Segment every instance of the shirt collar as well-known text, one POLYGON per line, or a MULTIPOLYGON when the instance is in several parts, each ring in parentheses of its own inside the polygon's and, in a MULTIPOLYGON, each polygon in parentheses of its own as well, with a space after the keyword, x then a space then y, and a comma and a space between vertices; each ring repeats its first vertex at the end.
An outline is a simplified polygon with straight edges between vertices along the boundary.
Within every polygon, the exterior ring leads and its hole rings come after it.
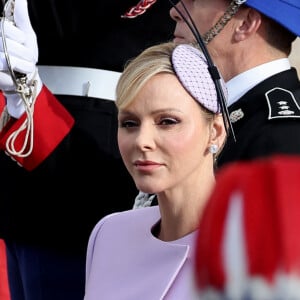
POLYGON ((267 78, 273 75, 291 68, 290 62, 289 62, 288 58, 284 58, 276 60, 258 66, 242 73, 234 77, 227 82, 226 85, 228 89, 228 106, 232 105, 235 102, 240 98, 247 92, 252 88, 267 78))

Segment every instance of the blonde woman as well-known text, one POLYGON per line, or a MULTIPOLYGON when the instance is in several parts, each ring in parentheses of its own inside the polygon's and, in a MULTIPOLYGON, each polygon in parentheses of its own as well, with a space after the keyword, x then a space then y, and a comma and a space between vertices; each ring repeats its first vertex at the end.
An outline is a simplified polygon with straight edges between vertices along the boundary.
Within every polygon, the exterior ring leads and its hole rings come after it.
POLYGON ((118 142, 122 158, 138 189, 143 192, 156 195, 158 205, 108 215, 98 222, 90 236, 87 252, 85 300, 126 300, 189 299, 192 284, 194 240, 202 211, 215 183, 214 165, 216 156, 226 140, 226 130, 215 85, 209 73, 207 63, 201 51, 196 47, 186 44, 177 46, 171 42, 148 48, 127 65, 118 83, 116 93, 118 112, 118 142))

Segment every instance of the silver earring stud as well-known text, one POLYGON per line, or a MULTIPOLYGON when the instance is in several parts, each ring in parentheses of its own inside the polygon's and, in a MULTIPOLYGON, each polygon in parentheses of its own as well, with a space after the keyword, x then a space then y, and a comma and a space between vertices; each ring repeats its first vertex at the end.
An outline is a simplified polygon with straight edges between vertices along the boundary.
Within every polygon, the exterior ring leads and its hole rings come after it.
POLYGON ((218 145, 214 144, 213 144, 209 146, 209 152, 213 154, 216 154, 218 151, 218 145))

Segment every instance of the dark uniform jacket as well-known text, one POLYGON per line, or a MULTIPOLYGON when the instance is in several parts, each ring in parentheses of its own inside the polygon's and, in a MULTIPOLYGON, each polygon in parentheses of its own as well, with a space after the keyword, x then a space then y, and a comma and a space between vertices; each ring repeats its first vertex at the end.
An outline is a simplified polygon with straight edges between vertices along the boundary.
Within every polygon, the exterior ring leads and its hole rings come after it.
MULTIPOLYGON (((0 238, 73 251, 85 252, 89 235, 96 222, 107 214, 133 208, 134 199, 138 192, 121 159, 118 149, 116 137, 117 129, 116 107, 113 101, 64 95, 58 95, 57 99, 75 120, 74 125, 71 130, 47 158, 30 171, 20 166, 2 151, 0 153, 0 179, 1 185, 0 208, 0 238)), ((94 0, 81 1, 73 0, 28 0, 29 10, 32 24, 37 34, 39 47, 39 64, 46 65, 71 66, 106 69, 121 72, 126 61, 140 53, 145 48, 156 43, 169 40, 172 34, 174 24, 169 15, 169 1, 161 1, 145 14, 135 19, 121 19, 121 15, 132 6, 136 4, 136 1, 94 0)), ((45 128, 43 141, 47 140, 47 128, 45 128)), ((49 93, 43 89, 43 96, 49 93)), ((43 115, 39 115, 39 119, 43 120, 43 115)), ((47 101, 51 102, 51 96, 47 101)))
POLYGON ((279 73, 265 80, 250 90, 240 99, 229 107, 229 112, 236 138, 236 143, 230 135, 218 161, 218 165, 222 166, 227 163, 238 160, 248 160, 268 156, 279 153, 284 154, 300 154, 300 84, 296 70, 293 68, 289 70, 279 73))

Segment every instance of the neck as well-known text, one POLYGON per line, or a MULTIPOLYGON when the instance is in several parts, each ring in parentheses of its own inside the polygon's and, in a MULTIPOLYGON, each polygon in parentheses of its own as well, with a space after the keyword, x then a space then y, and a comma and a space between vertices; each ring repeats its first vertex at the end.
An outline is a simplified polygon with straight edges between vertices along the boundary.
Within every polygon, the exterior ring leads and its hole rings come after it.
POLYGON ((194 231, 198 228, 199 222, 204 208, 215 184, 215 179, 211 180, 205 180, 205 182, 201 182, 201 186, 194 184, 193 187, 187 190, 178 192, 178 191, 166 194, 158 194, 158 201, 160 210, 161 218, 160 230, 159 231, 158 236, 161 240, 168 241, 176 240, 194 231))
POLYGON ((220 73, 223 77, 226 82, 239 74, 265 63, 276 60, 282 58, 286 58, 287 56, 285 53, 274 48, 265 43, 264 41, 257 37, 254 39, 248 39, 240 42, 228 44, 224 48, 216 47, 216 44, 208 44, 209 51, 215 64, 218 68, 220 73))

